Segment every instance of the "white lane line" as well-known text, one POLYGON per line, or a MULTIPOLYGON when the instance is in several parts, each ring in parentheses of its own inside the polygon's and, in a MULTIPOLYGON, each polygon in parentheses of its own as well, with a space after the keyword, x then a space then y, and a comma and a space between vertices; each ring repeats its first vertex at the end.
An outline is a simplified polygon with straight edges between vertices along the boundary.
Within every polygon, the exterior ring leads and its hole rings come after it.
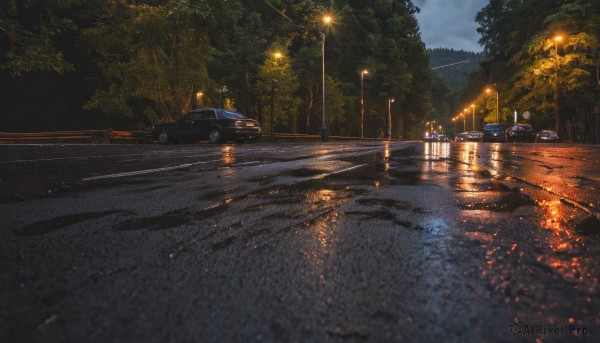
POLYGON ((332 171, 317 175, 308 179, 319 179, 323 178, 342 173, 350 171, 359 168, 369 165, 367 164, 359 164, 361 165, 356 165, 346 168, 332 171))
POLYGON ((83 181, 89 181, 115 178, 131 176, 140 175, 158 172, 186 168, 191 166, 216 162, 221 162, 221 160, 212 160, 210 161, 206 161, 186 164, 170 167, 159 168, 142 170, 129 172, 112 174, 96 176, 88 177, 80 179, 83 181))
MULTIPOLYGON (((19 159, 7 161, 1 161, 0 164, 22 163, 41 162, 47 162, 67 160, 77 160, 100 159, 112 158, 131 157, 140 157, 149 159, 170 158, 176 157, 181 158, 187 158, 191 157, 195 158, 199 157, 216 156, 222 155, 222 153, 212 153, 201 155, 194 154, 192 155, 165 154, 161 152, 154 152, 156 153, 142 154, 136 154, 106 155, 75 156, 63 157, 48 158, 32 159, 27 160, 19 159)), ((186 151, 185 153, 190 153, 186 151)))

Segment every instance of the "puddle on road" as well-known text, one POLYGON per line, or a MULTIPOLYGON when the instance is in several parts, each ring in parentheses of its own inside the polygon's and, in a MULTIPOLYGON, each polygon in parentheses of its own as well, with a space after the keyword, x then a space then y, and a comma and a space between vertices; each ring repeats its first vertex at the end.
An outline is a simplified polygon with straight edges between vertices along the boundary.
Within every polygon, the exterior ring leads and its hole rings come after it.
POLYGON ((17 236, 32 236, 41 235, 59 230, 78 223, 118 213, 128 213, 127 211, 116 211, 90 212, 67 215, 33 223, 13 230, 13 233, 17 236))
POLYGON ((523 206, 535 206, 536 202, 528 196, 520 193, 511 193, 504 196, 498 200, 490 202, 484 202, 472 203, 463 205, 463 210, 487 210, 497 212, 512 212, 519 208, 523 206))
POLYGON ((485 183, 463 183, 458 185, 456 192, 511 192, 512 190, 511 188, 502 183, 496 182, 487 182, 485 183))
POLYGON ((381 206, 387 208, 393 208, 401 210, 406 210, 410 209, 412 205, 411 202, 405 201, 399 201, 392 199, 367 198, 366 198, 358 199, 358 203, 365 205, 371 206, 375 205, 376 206, 381 206))
POLYGON ((422 229, 420 226, 416 225, 410 221, 406 220, 399 219, 396 214, 388 210, 381 209, 383 210, 363 211, 350 211, 344 212, 345 215, 354 216, 358 216, 360 220, 378 220, 389 221, 395 224, 408 228, 422 229))
POLYGON ((323 174, 329 172, 330 172, 330 170, 322 169, 300 168, 299 169, 295 169, 279 175, 285 175, 289 176, 302 178, 307 177, 311 177, 323 174))
POLYGON ((224 212, 232 201, 231 198, 218 204, 207 207, 199 211, 191 211, 187 209, 169 212, 161 215, 141 218, 136 218, 125 221, 119 224, 114 230, 117 231, 132 231, 145 229, 154 230, 162 230, 174 228, 183 225, 189 224, 196 221, 205 220, 224 212))

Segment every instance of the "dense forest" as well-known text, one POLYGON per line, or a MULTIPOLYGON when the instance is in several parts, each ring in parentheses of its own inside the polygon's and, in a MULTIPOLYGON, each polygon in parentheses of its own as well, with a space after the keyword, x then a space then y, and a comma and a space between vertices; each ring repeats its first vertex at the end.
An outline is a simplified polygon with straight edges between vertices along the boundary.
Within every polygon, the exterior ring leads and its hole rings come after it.
POLYGON ((318 134, 322 125, 322 85, 321 52, 324 34, 325 49, 327 125, 331 134, 360 136, 361 71, 366 70, 362 83, 364 92, 364 135, 369 138, 380 135, 388 125, 388 104, 393 97, 392 116, 393 136, 418 135, 418 122, 434 111, 431 102, 431 73, 426 52, 414 14, 419 10, 408 0, 336 1, 314 0, 145 0, 73 0, 54 2, 39 0, 11 0, 0 4, 1 90, 4 97, 0 131, 20 131, 81 128, 108 125, 143 128, 157 122, 174 120, 193 107, 220 107, 235 108, 251 117, 259 119, 266 131, 273 122, 274 131, 318 134), (321 21, 326 14, 333 18, 330 24, 321 21))
POLYGON ((600 0, 492 0, 477 15, 476 20, 479 25, 480 43, 484 48, 486 59, 481 69, 470 75, 468 84, 462 94, 461 105, 467 108, 474 105, 478 122, 495 122, 498 107, 499 121, 504 124, 512 123, 515 110, 518 115, 518 121, 531 123, 536 129, 557 129, 564 139, 581 142, 600 142, 596 133, 597 122, 600 114, 600 0), (531 114, 529 119, 522 117, 525 110, 531 114))
POLYGON ((327 128, 331 134, 353 136, 361 135, 361 93, 364 97, 364 136, 379 137, 388 125, 388 103, 391 107, 393 137, 419 138, 425 122, 435 120, 446 128, 459 125, 450 120, 465 109, 473 110, 480 130, 484 122, 512 123, 514 113, 531 112, 530 119, 518 118, 540 128, 558 129, 564 139, 582 142, 599 142, 595 129, 600 111, 600 0, 492 0, 476 15, 484 56, 478 68, 462 79, 482 55, 441 49, 425 50, 414 14, 420 10, 409 0, 149 0, 138 1, 128 0, 8 0, 0 3, 0 90, 2 97, 0 131, 24 131, 98 128, 141 129, 158 122, 173 120, 194 107, 231 107, 261 121, 263 129, 281 132, 318 134, 322 125, 322 43, 325 51, 327 128), (321 20, 327 14, 333 18, 328 25, 321 20), (445 68, 437 68, 464 60, 470 61, 445 68))

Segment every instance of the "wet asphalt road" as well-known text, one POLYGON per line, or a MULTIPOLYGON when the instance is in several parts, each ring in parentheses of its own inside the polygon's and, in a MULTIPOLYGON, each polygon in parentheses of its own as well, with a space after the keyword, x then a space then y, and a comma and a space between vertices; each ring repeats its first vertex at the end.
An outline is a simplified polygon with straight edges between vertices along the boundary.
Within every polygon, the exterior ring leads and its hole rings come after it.
POLYGON ((264 341, 321 342, 444 341, 467 342, 494 341, 597 341, 600 336, 600 222, 600 148, 570 145, 396 142, 262 145, 98 146, 0 146, 0 215, 4 223, 0 232, 0 336, 1 342, 229 342, 264 341))

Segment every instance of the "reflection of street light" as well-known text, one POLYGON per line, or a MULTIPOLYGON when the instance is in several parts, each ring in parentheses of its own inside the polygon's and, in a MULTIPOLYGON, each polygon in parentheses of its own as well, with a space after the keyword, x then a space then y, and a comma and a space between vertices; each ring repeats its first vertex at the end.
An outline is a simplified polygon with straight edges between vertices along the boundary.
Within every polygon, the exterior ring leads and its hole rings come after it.
POLYGON ((388 101, 388 130, 387 132, 388 136, 388 140, 391 141, 392 124, 391 119, 391 102, 392 104, 395 100, 393 98, 389 98, 388 101))
POLYGON ((563 35, 558 35, 553 38, 555 50, 555 83, 556 81, 555 89, 554 101, 555 121, 555 131, 561 136, 560 129, 560 121, 559 102, 559 98, 560 94, 559 89, 559 71, 560 63, 559 65, 558 45, 563 39, 563 35))
POLYGON ((364 75, 369 73, 367 71, 369 70, 365 69, 361 71, 361 96, 360 103, 361 109, 360 107, 361 115, 361 139, 364 138, 364 89, 363 85, 364 75))
MULTIPOLYGON (((497 88, 495 89, 496 95, 496 123, 499 123, 499 93, 497 89, 497 88)), ((491 88, 487 88, 485 92, 489 94, 492 90, 491 88)))
MULTIPOLYGON (((325 75, 325 40, 326 36, 325 31, 325 27, 324 27, 321 33, 322 43, 322 80, 323 98, 322 107, 323 105, 322 112, 322 118, 321 141, 325 142, 328 140, 327 136, 326 113, 326 98, 325 75)), ((323 17, 323 26, 328 26, 332 20, 332 17, 327 15, 328 16, 323 17)))

